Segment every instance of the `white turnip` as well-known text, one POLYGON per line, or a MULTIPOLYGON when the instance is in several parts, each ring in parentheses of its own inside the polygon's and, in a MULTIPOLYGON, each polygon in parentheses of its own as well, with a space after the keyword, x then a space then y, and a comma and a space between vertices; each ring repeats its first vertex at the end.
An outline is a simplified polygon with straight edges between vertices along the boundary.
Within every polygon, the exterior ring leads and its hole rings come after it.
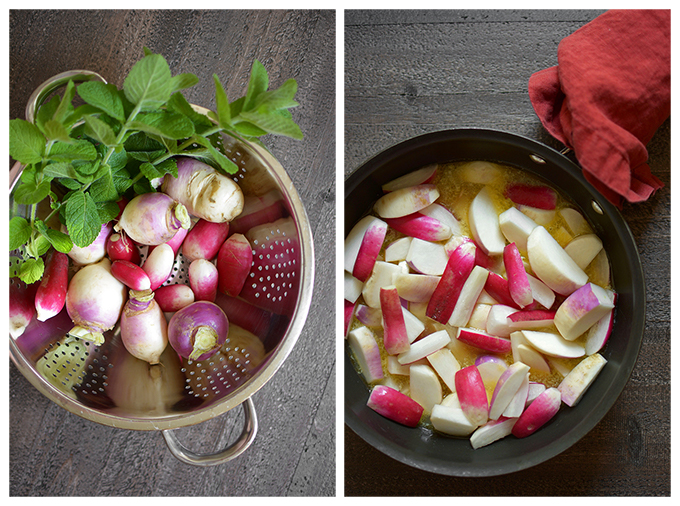
POLYGON ((131 290, 120 320, 121 340, 128 352, 137 358, 153 365, 159 363, 161 355, 165 349, 168 342, 167 321, 161 309, 154 299, 154 293, 149 290, 139 291, 131 290))
POLYGON ((177 157, 178 178, 168 174, 164 178, 160 190, 183 204, 191 215, 215 223, 229 222, 238 216, 242 212, 244 204, 244 196, 239 186, 231 179, 205 163, 186 157, 177 157))
POLYGON ((220 307, 214 303, 207 301, 197 301, 174 313, 168 325, 168 340, 173 349, 182 357, 192 360, 204 360, 215 354, 227 339, 229 324, 227 317, 220 307))
MULTIPOLYGON (((95 240, 89 245, 84 247, 80 247, 74 244, 70 251, 68 252, 68 256, 73 260, 76 265, 85 265, 97 262, 103 258, 107 252, 106 248, 107 240, 112 231, 113 227, 112 223, 109 222, 101 225, 100 232, 95 240)), ((61 229, 63 233, 68 233, 66 226, 62 225, 61 229)))
POLYGON ((122 213, 119 221, 113 228, 117 231, 124 230, 129 237, 138 244, 152 246, 161 244, 171 240, 180 229, 189 227, 191 223, 186 207, 169 196, 163 193, 147 193, 136 196, 128 203, 122 213))

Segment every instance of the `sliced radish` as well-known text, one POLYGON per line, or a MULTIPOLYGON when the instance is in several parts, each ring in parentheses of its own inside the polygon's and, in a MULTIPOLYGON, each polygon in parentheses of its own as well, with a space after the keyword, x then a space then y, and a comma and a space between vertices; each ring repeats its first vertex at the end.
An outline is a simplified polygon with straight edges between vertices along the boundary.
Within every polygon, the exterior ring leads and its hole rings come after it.
POLYGON ((408 173, 382 185, 382 190, 385 192, 389 192, 413 186, 430 183, 433 181, 437 170, 437 164, 430 164, 408 173))
POLYGON ((383 339, 386 352, 391 355, 396 355, 407 351, 410 347, 400 300, 396 288, 392 285, 387 286, 380 289, 380 302, 383 321, 384 335, 383 339))
POLYGON ((513 362, 503 373, 496 384, 490 403, 489 419, 497 420, 504 412, 521 386, 526 376, 529 372, 529 366, 521 362, 513 362))
POLYGON ((594 234, 586 234, 575 237, 563 248, 567 253, 576 263, 581 269, 585 269, 593 260, 602 249, 602 242, 598 236, 594 234))
POLYGON ((599 286, 592 283, 588 283, 575 291, 560 305, 555 314, 554 323, 561 335, 566 339, 572 341, 588 330, 594 324, 613 309, 614 305, 606 290, 599 286))
POLYGON ((387 262, 398 262, 406 259, 407 254, 411 244, 412 238, 407 236, 396 240, 387 245, 385 249, 384 260, 387 262))
POLYGON ((527 239, 530 234, 538 225, 529 217, 514 207, 511 207, 499 215, 499 224, 501 231, 508 242, 514 242, 521 252, 526 252, 527 246, 527 239))
POLYGON ((439 219, 425 215, 420 212, 416 212, 405 216, 394 218, 384 218, 385 222, 394 230, 412 238, 416 238, 427 241, 441 241, 449 239, 452 235, 450 227, 441 222, 439 219))
POLYGON ((418 273, 439 276, 443 274, 449 258, 443 245, 437 243, 414 238, 411 243, 406 259, 409 266, 418 273))
POLYGON ((506 353, 512 350, 510 340, 496 336, 494 336, 482 331, 473 329, 461 327, 457 329, 456 339, 459 341, 478 349, 494 353, 506 353))
POLYGON ((555 300, 555 293, 544 283, 530 274, 527 274, 528 280, 531 287, 532 293, 534 300, 544 307, 546 309, 551 309, 555 300))
POLYGON ((474 240, 482 249, 486 253, 490 255, 498 255, 502 254, 505 244, 505 239, 501 233, 497 211, 488 187, 484 187, 475 197, 470 206, 468 213, 468 218, 470 227, 474 240))
POLYGON ((394 264, 382 261, 376 261, 371 275, 364 284, 362 291, 362 295, 366 304, 371 307, 376 308, 380 308, 380 288, 389 285, 393 285, 394 279, 394 275, 406 271, 401 265, 394 264))
POLYGON ((511 322, 508 317, 512 314, 517 312, 516 308, 500 304, 496 304, 491 307, 486 322, 486 331, 492 335, 505 338, 509 337, 514 330, 511 326, 511 322))
POLYGON ((590 268, 591 278, 590 276, 590 281, 601 286, 608 286, 610 282, 610 266, 608 256, 605 250, 603 248, 591 263, 590 268))
POLYGON ((517 420, 516 418, 509 418, 501 417, 497 420, 490 420, 484 425, 476 429, 470 438, 470 442, 473 448, 476 449, 486 446, 511 434, 512 433, 512 429, 517 420))
POLYGON ((446 346, 452 340, 446 330, 441 330, 428 335, 412 343, 409 350, 397 356, 400 364, 409 364, 426 357, 432 353, 446 346))
POLYGON ((480 303, 481 293, 479 298, 478 298, 468 322, 468 326, 472 328, 477 328, 481 330, 486 330, 486 324, 488 317, 488 315, 493 305, 486 303, 480 303))
POLYGON ((425 328, 425 324, 416 316, 410 312, 407 308, 402 306, 401 308, 404 320, 407 335, 409 343, 413 342, 421 335, 425 328))
POLYGON ((533 347, 538 351, 547 355, 565 358, 575 358, 582 357, 585 353, 584 346, 576 342, 568 341, 556 333, 539 331, 525 330, 520 331, 533 347))
POLYGON ((520 416, 525 409, 528 396, 529 386, 530 381, 529 379, 530 373, 527 372, 519 388, 504 411, 503 412, 502 417, 515 418, 520 416))
POLYGON ((475 266, 465 282, 461 290, 453 311, 448 321, 448 324, 455 327, 461 327, 467 325, 474 309, 477 300, 485 285, 489 271, 482 267, 475 265, 475 266))
POLYGON ((455 379, 455 374, 461 368, 459 362, 448 348, 442 348, 427 356, 427 360, 445 384, 452 392, 456 392, 455 379))
POLYGON ((613 318, 614 310, 612 309, 590 328, 586 336, 584 344, 586 355, 591 355, 599 351, 603 348, 612 332, 613 324, 613 318))
POLYGON ((546 390, 546 385, 542 383, 530 381, 529 386, 527 398, 527 406, 537 398, 540 394, 546 390))
POLYGON ((517 246, 514 242, 505 246, 503 253, 503 259, 505 266, 507 275, 509 292, 514 301, 521 307, 527 306, 533 302, 533 296, 531 288, 521 255, 517 246))
MULTIPOLYGON (((357 300, 361 294, 363 287, 363 282, 358 279, 348 272, 344 270, 344 299, 349 301, 353 303, 357 301, 357 300)), ((222 277, 221 275, 220 279, 221 281, 222 277)))
POLYGON ((366 305, 362 304, 358 304, 355 311, 355 315, 358 320, 363 324, 369 327, 376 327, 382 325, 382 311, 378 308, 372 308, 366 305))
POLYGON ((349 300, 344 300, 344 335, 346 339, 352 321, 357 304, 353 302, 347 301, 349 300))
POLYGON ((441 385, 437 376, 433 369, 427 365, 410 365, 409 379, 410 397, 421 405, 426 413, 431 413, 432 409, 435 404, 440 404, 442 400, 442 390, 441 385))
POLYGON ((548 326, 553 323, 556 311, 552 310, 543 310, 538 309, 534 310, 526 310, 516 311, 508 315, 509 325, 512 330, 528 330, 540 328, 548 326))
POLYGON ((476 366, 472 365, 463 368, 456 372, 455 379, 456 392, 461 405, 461 408, 470 422, 477 426, 483 425, 488 420, 489 406, 486 391, 483 380, 476 366))
POLYGON ((555 218, 556 214, 556 210, 546 210, 538 208, 531 206, 521 205, 517 205, 518 210, 532 219, 537 225, 542 226, 548 226, 555 218))
POLYGON ((504 359, 494 355, 481 355, 474 361, 485 384, 486 385, 495 385, 503 373, 507 369, 508 365, 504 359))
POLYGON ((506 186, 505 191, 505 196, 517 204, 526 205, 540 209, 549 210, 555 209, 557 197, 556 192, 550 187, 542 185, 532 185, 528 184, 514 183, 506 186))
POLYGON ((524 363, 530 366, 530 368, 536 371, 544 373, 550 373, 550 366, 546 359, 537 351, 527 344, 518 344, 517 348, 520 360, 524 363))
MULTIPOLYGON (((382 233, 382 239, 379 241, 381 246, 384 239, 384 234, 387 229, 387 224, 382 220, 374 216, 366 216, 358 221, 350 231, 345 240, 344 247, 344 269, 357 277, 354 271, 360 252, 362 256, 361 264, 359 268, 360 274, 364 274, 370 261, 368 257, 373 255, 376 244, 382 233), (368 245, 364 246, 364 240, 368 245)), ((378 253, 380 249, 378 246, 378 253)))
POLYGON ((476 246, 471 242, 464 242, 450 256, 445 269, 428 305, 426 313, 428 317, 441 323, 447 323, 452 313, 465 282, 475 266, 475 254, 476 246))
POLYGON ((485 284, 484 290, 494 299, 501 304, 519 309, 519 307, 510 294, 508 281, 498 273, 490 271, 485 284))
POLYGON ((446 406, 439 404, 433 407, 430 420, 435 430, 453 436, 468 436, 478 427, 468 419, 461 407, 446 406))
POLYGON ((431 184, 422 184, 403 188, 390 192, 381 197, 374 205, 374 209, 380 218, 398 218, 412 214, 428 206, 436 201, 439 197, 439 192, 435 185, 431 184))
POLYGON ((399 363, 397 357, 393 355, 388 355, 386 358, 386 367, 389 374, 395 375, 408 376, 410 372, 410 365, 403 365, 399 363))
POLYGON ((380 350, 374 335, 371 330, 363 326, 349 332, 347 340, 362 373, 365 379, 368 383, 372 383, 383 378, 383 371, 380 350))
POLYGON ((555 388, 548 388, 535 399, 524 411, 515 424, 512 430, 512 434, 516 437, 521 438, 527 437, 543 426, 553 418, 559 410, 561 402, 561 398, 559 390, 555 388))
POLYGON ((393 278, 393 283, 396 287, 401 298, 411 302, 428 302, 435 290, 440 280, 440 276, 429 275, 425 274, 403 273, 397 273, 393 278))
POLYGON ((452 235, 458 236, 462 235, 462 228, 458 220, 450 210, 438 203, 434 203, 418 212, 422 213, 421 214, 437 220, 439 221, 450 229, 452 235))
POLYGON ((482 161, 472 161, 464 164, 459 167, 460 174, 463 181, 471 183, 484 184, 489 184, 495 182, 503 174, 504 170, 501 166, 492 162, 482 161))
POLYGON ((585 357, 576 367, 575 366, 562 381, 558 387, 562 395, 562 401, 569 406, 572 407, 576 405, 593 382, 607 362, 605 358, 598 353, 585 357))
POLYGON ((588 223, 581 213, 575 209, 571 208, 564 208, 560 210, 560 214, 564 220, 571 234, 575 236, 590 233, 591 229, 588 223))
POLYGON ((371 392, 367 402, 367 406, 388 419, 409 427, 416 427, 420 420, 424 411, 423 407, 411 398, 395 389, 384 385, 376 385, 371 392))

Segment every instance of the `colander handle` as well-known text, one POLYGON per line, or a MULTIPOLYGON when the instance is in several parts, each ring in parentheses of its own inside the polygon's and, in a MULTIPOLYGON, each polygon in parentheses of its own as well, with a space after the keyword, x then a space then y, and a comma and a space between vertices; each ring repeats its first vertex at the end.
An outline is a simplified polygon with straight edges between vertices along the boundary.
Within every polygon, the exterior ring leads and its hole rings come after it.
POLYGON ((188 449, 180 443, 173 429, 162 430, 162 434, 171 452, 176 458, 185 463, 200 466, 210 466, 225 463, 237 457, 247 449, 253 441, 257 432, 258 424, 254 405, 252 399, 248 398, 242 405, 245 417, 244 427, 242 432, 238 439, 232 444, 218 453, 205 454, 197 453, 188 449))

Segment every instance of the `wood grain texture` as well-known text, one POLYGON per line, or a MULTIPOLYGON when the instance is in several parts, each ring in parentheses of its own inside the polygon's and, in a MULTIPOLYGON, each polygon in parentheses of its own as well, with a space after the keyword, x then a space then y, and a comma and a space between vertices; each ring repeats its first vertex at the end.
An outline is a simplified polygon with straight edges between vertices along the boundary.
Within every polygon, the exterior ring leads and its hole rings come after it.
MULTIPOLYGON (((534 72, 557 64, 557 46, 561 40, 602 12, 565 10, 553 11, 346 11, 345 16, 345 177, 373 155, 401 141, 428 132, 452 128, 477 127, 503 130, 532 138, 559 150, 564 148, 544 130, 532 108, 527 92, 528 79, 534 72)), ((670 496, 670 119, 658 131, 648 146, 650 170, 666 185, 645 203, 624 206, 623 214, 637 242, 647 286, 646 329, 640 356, 627 386, 608 414, 588 435, 565 452, 538 466, 505 476, 477 479, 442 476, 414 469, 378 452, 345 426, 344 437, 345 478, 344 493, 349 496, 395 495, 434 496, 450 495, 555 496, 670 496)))
MULTIPOLYGON (((50 76, 72 68, 94 70, 119 87, 145 46, 166 57, 174 75, 185 71, 198 75, 199 84, 184 94, 190 102, 214 108, 213 73, 218 74, 231 99, 244 95, 252 62, 257 57, 267 69, 272 87, 291 77, 297 79, 299 107, 292 114, 306 136, 303 141, 265 137, 265 143, 286 169, 305 205, 313 230, 316 261, 315 287, 309 316, 298 342, 278 372, 253 396, 260 427, 252 447, 234 461, 215 467, 201 468, 180 463, 169 451, 160 433, 123 430, 92 423, 66 411, 39 394, 11 363, 9 395, 9 494, 15 496, 335 496, 335 355, 327 351, 333 348, 334 319, 328 317, 334 306, 333 265, 323 259, 334 257, 335 189, 335 13, 331 11, 193 11, 40 11, 20 10, 10 11, 10 118, 23 118, 25 105, 31 92, 50 76)), ((178 430, 178 438, 188 447, 200 452, 216 451, 237 438, 244 419, 240 407, 207 422, 178 430)))

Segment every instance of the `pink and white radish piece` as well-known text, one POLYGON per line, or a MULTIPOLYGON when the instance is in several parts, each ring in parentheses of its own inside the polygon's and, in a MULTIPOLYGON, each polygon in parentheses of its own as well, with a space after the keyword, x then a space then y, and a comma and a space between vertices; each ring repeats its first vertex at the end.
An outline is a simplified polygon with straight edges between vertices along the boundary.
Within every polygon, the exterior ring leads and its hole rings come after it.
POLYGON ((68 275, 69 257, 65 254, 53 249, 47 256, 43 277, 37 289, 35 296, 35 307, 38 321, 45 321, 57 315, 64 308, 68 286, 68 275))
POLYGON ((195 295, 189 286, 182 284, 174 284, 170 285, 162 286, 155 290, 155 299, 158 304, 164 313, 173 313, 187 306, 195 301, 195 295))
POLYGON ((526 437, 532 434, 547 423, 556 415, 559 410, 561 402, 561 395, 559 390, 555 388, 548 388, 535 399, 524 411, 517 420, 512 429, 512 433, 515 437, 522 438, 526 437))
POLYGON ((435 185, 431 184, 423 184, 399 189, 388 193, 381 197, 374 205, 374 209, 380 218, 399 218, 417 212, 435 202, 439 197, 439 192, 435 185))
POLYGON ((242 234, 232 234, 221 246, 218 253, 216 264, 219 276, 218 289, 227 295, 235 297, 239 295, 244 286, 253 264, 253 251, 250 243, 246 237, 242 234))
POLYGON ((163 243, 154 248, 148 255, 142 267, 148 276, 150 281, 150 289, 153 291, 162 285, 170 276, 175 260, 175 256, 173 250, 167 243, 163 243))
POLYGON ((423 407, 411 398, 395 389, 384 385, 376 385, 371 392, 367 402, 367 406, 388 419, 409 427, 416 427, 419 423, 424 411, 423 407))
POLYGON ((206 259, 199 258, 191 262, 188 271, 189 285, 192 290, 197 301, 207 301, 214 302, 216 297, 218 286, 218 271, 214 264, 206 259))
POLYGON ((483 425, 487 421, 489 414, 489 406, 485 386, 481 376, 476 366, 472 365, 463 368, 456 372, 455 379, 456 392, 461 405, 461 408, 471 423, 477 426, 483 425))
POLYGON ((182 243, 182 255, 190 262, 199 259, 213 260, 217 255, 223 243, 227 238, 229 231, 229 222, 215 223, 200 219, 197 222, 188 232, 182 243))
POLYGON ((367 383, 372 383, 383 378, 383 372, 379 346, 376 341, 375 337, 371 330, 364 326, 352 330, 348 333, 347 340, 362 373, 367 383))

